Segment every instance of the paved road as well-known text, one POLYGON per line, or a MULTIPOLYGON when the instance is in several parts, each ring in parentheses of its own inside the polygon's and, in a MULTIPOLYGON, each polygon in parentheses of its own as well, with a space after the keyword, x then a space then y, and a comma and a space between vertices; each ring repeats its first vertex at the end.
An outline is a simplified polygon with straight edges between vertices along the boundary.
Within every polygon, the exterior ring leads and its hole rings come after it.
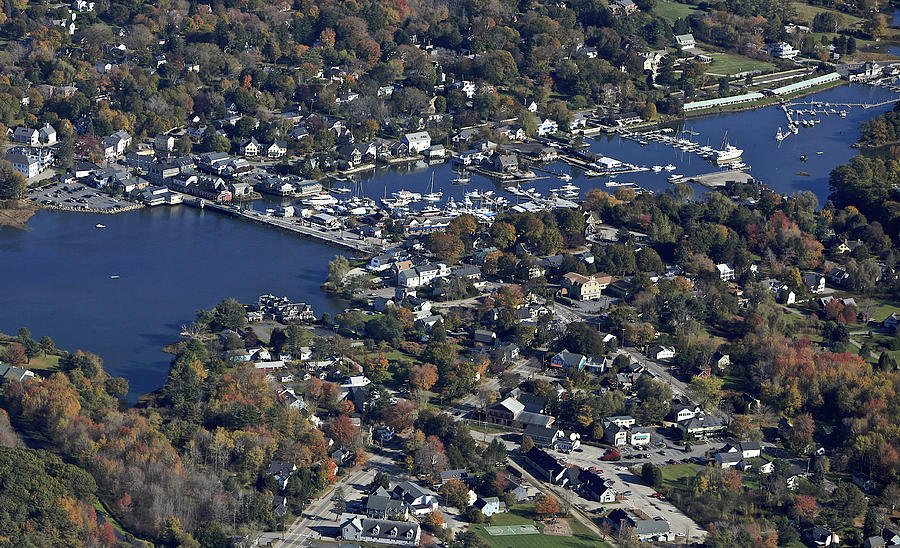
POLYGON ((684 397, 689 399, 689 393, 687 384, 677 379, 670 374, 665 366, 648 358, 644 355, 636 350, 631 348, 623 348, 617 352, 627 355, 631 360, 640 364, 665 381, 672 387, 673 395, 684 397))

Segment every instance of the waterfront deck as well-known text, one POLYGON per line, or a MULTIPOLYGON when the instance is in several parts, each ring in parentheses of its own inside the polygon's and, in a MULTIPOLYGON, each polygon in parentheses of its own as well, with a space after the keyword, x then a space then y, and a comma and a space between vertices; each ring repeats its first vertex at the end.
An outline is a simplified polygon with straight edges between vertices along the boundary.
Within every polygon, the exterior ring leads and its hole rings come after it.
POLYGON ((293 220, 277 217, 268 216, 255 210, 243 210, 230 205, 218 204, 202 200, 185 200, 185 204, 204 209, 214 210, 229 216, 275 228, 305 237, 309 239, 358 253, 370 254, 382 252, 382 241, 375 238, 365 238, 344 230, 337 231, 322 229, 314 226, 302 225, 293 220))

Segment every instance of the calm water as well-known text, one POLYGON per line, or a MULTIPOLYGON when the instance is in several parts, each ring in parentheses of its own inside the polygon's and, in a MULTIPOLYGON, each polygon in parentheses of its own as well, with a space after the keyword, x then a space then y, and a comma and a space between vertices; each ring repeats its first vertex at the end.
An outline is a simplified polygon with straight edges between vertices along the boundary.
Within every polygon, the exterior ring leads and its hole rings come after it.
MULTIPOLYGON (((107 370, 131 381, 131 400, 162 385, 171 359, 159 349, 176 339, 180 325, 191 320, 195 310, 210 307, 230 295, 246 302, 267 291, 312 303, 317 313, 341 311, 343 305, 327 298, 318 288, 327 275, 327 262, 337 253, 335 249, 213 213, 182 206, 171 208, 155 208, 114 216, 102 216, 40 211, 30 222, 31 231, 0 229, 0 332, 13 333, 19 326, 28 326, 36 337, 50 334, 61 348, 90 350, 104 357, 107 370), (98 221, 109 226, 104 231, 93 228, 98 221)), ((857 153, 849 146, 857 140, 860 123, 892 107, 888 105, 872 109, 851 108, 846 119, 828 115, 819 126, 802 129, 778 145, 774 137, 778 127, 786 127, 784 114, 775 107, 686 121, 695 142, 719 146, 727 129, 729 142, 745 150, 743 161, 752 166, 751 173, 777 191, 788 192, 810 189, 824 202, 829 192, 827 184, 829 171, 857 153), (797 176, 803 170, 811 176, 797 176)), ((433 174, 436 188, 458 201, 470 190, 495 190, 515 202, 515 197, 502 192, 504 184, 473 174, 471 184, 457 187, 449 183, 456 175, 448 163, 431 166, 421 163, 357 176, 364 194, 377 198, 401 189, 427 193, 433 174)), ((655 143, 645 146, 629 141, 601 136, 588 141, 592 150, 617 159, 646 166, 676 164, 676 173, 692 175, 717 169, 699 156, 655 143)), ((896 96, 888 90, 863 86, 843 86, 815 95, 814 100, 856 103, 877 103, 896 96)), ((667 190, 666 174, 647 172, 617 177, 656 191, 667 190)), ((548 167, 551 171, 571 173, 582 193, 605 184, 603 178, 586 179, 581 171, 560 163, 548 167)), ((561 184, 557 178, 548 176, 525 184, 542 192, 561 184)), ((259 210, 271 205, 269 200, 252 205, 259 210)))
POLYGON ((309 242, 291 235, 184 206, 157 208, 110 216, 41 211, 29 222, 30 230, 0 229, 0 332, 14 333, 18 327, 28 326, 36 338, 49 334, 60 348, 90 350, 103 357, 107 372, 129 379, 131 400, 158 387, 164 381, 171 357, 160 350, 177 338, 181 325, 193 319, 195 310, 212 307, 224 298, 232 296, 244 302, 254 301, 260 293, 271 292, 313 304, 317 314, 337 311, 344 307, 318 290, 327 275, 327 264, 337 250, 309 242), (97 223, 107 224, 107 229, 94 228, 97 223))

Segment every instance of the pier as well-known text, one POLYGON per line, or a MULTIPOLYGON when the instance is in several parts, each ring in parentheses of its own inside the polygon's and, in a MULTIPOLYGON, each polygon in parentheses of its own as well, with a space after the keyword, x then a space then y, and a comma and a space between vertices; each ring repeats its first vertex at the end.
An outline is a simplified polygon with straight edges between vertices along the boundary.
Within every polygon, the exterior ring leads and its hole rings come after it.
POLYGON ((194 200, 185 200, 185 204, 204 209, 210 209, 229 216, 275 228, 305 237, 309 239, 358 253, 371 254, 381 252, 381 240, 373 238, 363 238, 345 230, 331 231, 322 229, 312 226, 302 225, 297 222, 283 218, 269 216, 254 210, 244 210, 228 205, 219 204, 200 199, 194 200))
POLYGON ((725 187, 728 182, 745 183, 750 182, 754 179, 750 174, 739 170, 728 170, 686 177, 677 182, 686 182, 697 183, 708 188, 716 189, 725 187))

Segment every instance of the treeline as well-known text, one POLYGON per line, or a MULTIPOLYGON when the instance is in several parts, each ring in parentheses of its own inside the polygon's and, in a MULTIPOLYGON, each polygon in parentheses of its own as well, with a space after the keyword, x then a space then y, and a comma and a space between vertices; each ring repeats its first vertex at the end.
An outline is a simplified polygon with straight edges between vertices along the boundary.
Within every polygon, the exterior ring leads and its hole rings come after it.
POLYGON ((897 143, 900 139, 900 110, 896 104, 893 110, 884 114, 871 119, 863 125, 861 135, 859 140, 859 144, 865 147, 877 147, 897 143))

